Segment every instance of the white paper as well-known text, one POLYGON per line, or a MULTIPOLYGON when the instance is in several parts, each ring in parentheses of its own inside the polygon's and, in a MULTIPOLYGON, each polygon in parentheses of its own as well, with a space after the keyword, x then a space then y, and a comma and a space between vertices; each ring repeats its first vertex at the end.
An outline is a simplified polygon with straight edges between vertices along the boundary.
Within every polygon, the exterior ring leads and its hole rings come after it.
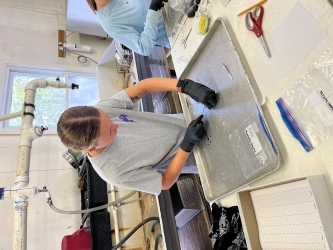
MULTIPOLYGON (((272 55, 269 59, 261 45, 258 51, 253 57, 255 65, 253 72, 255 78, 258 86, 263 97, 296 66, 304 58, 322 41, 326 35, 325 31, 322 28, 300 2, 298 2, 277 28, 273 31, 269 37, 266 37, 267 43, 272 55)), ((263 31, 265 36, 265 15, 264 13, 263 24, 263 31)), ((262 105, 265 100, 262 100, 262 105)))
POLYGON ((329 249, 328 243, 326 237, 314 197, 310 186, 307 180, 293 182, 249 192, 251 196, 259 230, 259 235, 262 249, 271 250, 281 249, 279 250, 301 249, 308 250, 312 249, 325 250, 329 249))
POLYGON ((262 151, 262 147, 260 142, 252 126, 253 125, 249 125, 244 131, 247 137, 251 147, 255 155, 262 151))

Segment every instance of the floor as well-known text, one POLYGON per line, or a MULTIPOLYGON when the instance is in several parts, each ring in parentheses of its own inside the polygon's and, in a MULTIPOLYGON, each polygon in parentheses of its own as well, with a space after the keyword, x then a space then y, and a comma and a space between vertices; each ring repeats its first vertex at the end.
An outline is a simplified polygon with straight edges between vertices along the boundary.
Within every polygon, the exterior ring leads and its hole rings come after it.
MULTIPOLYGON (((181 249, 188 250, 195 250, 212 249, 212 243, 209 237, 209 235, 211 224, 211 213, 210 206, 208 202, 204 202, 205 204, 205 209, 197 215, 190 221, 180 229, 178 231, 179 238, 181 247, 181 249)), ((199 190, 203 201, 205 201, 200 181, 199 175, 196 175, 196 179, 199 190)))
MULTIPOLYGON (((199 250, 212 249, 212 245, 211 241, 209 237, 210 225, 211 227, 210 218, 210 207, 208 203, 205 204, 206 209, 202 211, 186 224, 182 228, 178 229, 178 233, 180 244, 181 250, 199 250)), ((163 241, 157 236, 161 233, 161 229, 159 224, 154 226, 154 232, 152 232, 152 228, 153 222, 143 225, 145 244, 146 244, 146 250, 150 250, 154 249, 156 243, 154 242, 158 241, 158 246, 156 249, 160 250, 164 250, 163 241)), ((143 219, 154 216, 159 216, 157 204, 156 200, 156 196, 149 195, 141 201, 141 207, 142 215, 143 219)), ((196 176, 196 180, 198 185, 201 196, 203 199, 203 194, 202 189, 200 184, 200 180, 198 176, 196 176)))
MULTIPOLYGON (((153 228, 154 222, 149 222, 143 226, 144 234, 144 239, 146 247, 145 250, 153 250, 156 244, 158 245, 157 249, 160 250, 165 250, 164 246, 163 241, 158 238, 158 235, 161 234, 161 229, 160 224, 156 224, 153 228)), ((159 217, 158 210, 158 209, 155 195, 149 195, 143 199, 140 203, 142 215, 143 220, 144 219, 155 216, 159 217)))

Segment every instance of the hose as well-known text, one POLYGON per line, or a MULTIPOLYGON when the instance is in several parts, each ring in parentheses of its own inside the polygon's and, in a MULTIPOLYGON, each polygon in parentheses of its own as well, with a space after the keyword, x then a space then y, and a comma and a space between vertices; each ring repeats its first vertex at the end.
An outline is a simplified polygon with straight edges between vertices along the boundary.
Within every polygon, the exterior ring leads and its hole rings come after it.
POLYGON ((158 244, 160 237, 162 239, 163 238, 161 234, 158 234, 155 239, 154 250, 158 250, 158 244))
MULTIPOLYGON (((119 205, 123 205, 121 206, 133 203, 141 200, 145 198, 150 194, 147 193, 145 194, 139 198, 137 199, 125 202, 123 202, 119 205)), ((82 218, 82 224, 85 222, 89 215, 89 213, 85 213, 82 218)))
POLYGON ((123 202, 119 205, 125 205, 133 203, 139 201, 143 199, 150 194, 148 193, 145 194, 141 197, 137 199, 125 202, 123 202))
MULTIPOLYGON (((126 199, 130 197, 136 193, 138 191, 132 191, 132 192, 125 196, 117 200, 107 204, 93 208, 83 210, 71 211, 67 211, 61 210, 55 207, 52 202, 51 196, 47 198, 47 202, 51 208, 52 209, 56 212, 63 214, 79 214, 91 212, 103 209, 120 203, 123 205, 132 203, 135 201, 143 199, 145 197, 146 197, 145 195, 133 201, 130 201, 126 203, 122 203, 121 202, 126 199)), ((147 193, 146 195, 148 195, 147 193)))
POLYGON ((114 247, 110 250, 115 250, 122 246, 128 238, 132 236, 139 228, 148 222, 154 220, 158 220, 159 222, 159 217, 150 217, 144 220, 140 223, 129 233, 114 247))

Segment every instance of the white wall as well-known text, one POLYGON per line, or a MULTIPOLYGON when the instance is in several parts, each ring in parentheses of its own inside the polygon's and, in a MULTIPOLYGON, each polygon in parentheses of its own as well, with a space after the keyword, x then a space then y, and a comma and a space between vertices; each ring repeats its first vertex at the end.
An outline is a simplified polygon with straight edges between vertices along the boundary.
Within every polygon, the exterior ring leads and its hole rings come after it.
MULTIPOLYGON (((72 55, 62 58, 57 57, 57 45, 58 29, 66 29, 66 0, 0 0, 0 91, 4 83, 5 66, 16 65, 43 68, 58 69, 78 72, 95 73, 95 63, 89 63, 82 65, 77 62, 77 57, 72 55)), ((80 209, 80 203, 77 172, 60 156, 66 149, 61 143, 56 134, 48 134, 33 142, 30 170, 30 184, 42 188, 45 184, 51 192, 54 205, 65 210, 73 210, 80 209)), ((43 195, 40 195, 33 199, 29 200, 28 215, 28 249, 39 250, 60 249, 62 237, 72 233, 78 229, 80 224, 80 215, 59 215, 49 208, 43 195)), ((0 187, 14 185, 17 159, 17 148, 19 140, 19 134, 5 134, 0 131, 0 187)), ((12 231, 13 205, 12 201, 0 201, 0 250, 7 250, 12 248, 12 231)), ((68 37, 68 41, 91 46, 93 51, 87 55, 97 61, 99 60, 110 43, 110 39, 102 41, 92 36, 74 34, 68 37)), ((114 69, 115 78, 119 77, 114 69)))

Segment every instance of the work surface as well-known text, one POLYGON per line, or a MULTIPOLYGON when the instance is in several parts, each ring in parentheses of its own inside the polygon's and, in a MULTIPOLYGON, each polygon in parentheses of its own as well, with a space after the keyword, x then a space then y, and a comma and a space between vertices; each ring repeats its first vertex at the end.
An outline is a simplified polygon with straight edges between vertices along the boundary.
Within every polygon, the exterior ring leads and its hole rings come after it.
MULTIPOLYGON (((284 21, 296 4, 304 6, 305 8, 326 34, 320 41, 301 58, 294 65, 290 64, 290 70, 284 69, 277 67, 272 70, 278 74, 271 82, 277 82, 270 87, 272 88, 266 88, 264 94, 265 102, 261 107, 279 150, 282 160, 281 166, 274 172, 248 185, 251 187, 287 179, 309 175, 320 174, 324 174, 332 199, 333 197, 333 139, 332 137, 327 140, 308 153, 303 148, 300 144, 290 133, 281 118, 280 113, 275 103, 291 86, 296 84, 301 77, 307 74, 311 68, 333 44, 333 9, 327 0, 303 0, 299 1, 293 0, 282 0, 276 1, 268 0, 263 6, 265 10, 263 21, 263 30, 266 38, 274 37, 276 30, 284 21), (280 73, 284 70, 286 75, 280 73)), ((263 76, 257 68, 261 65, 269 64, 267 56, 264 52, 260 43, 253 33, 248 31, 245 26, 245 15, 237 16, 238 13, 257 2, 252 0, 246 0, 240 1, 232 0, 224 7, 221 0, 209 0, 208 11, 211 15, 211 24, 217 18, 221 17, 229 23, 235 35, 249 66, 251 71, 255 73, 255 80, 259 82, 263 76)), ((194 31, 198 21, 196 17, 192 19, 187 18, 180 31, 171 41, 172 46, 171 53, 177 76, 180 77, 187 65, 185 61, 189 62, 206 35, 199 35, 194 31), (187 35, 192 27, 193 29, 188 38, 187 43, 185 50, 182 41, 187 35)), ((233 193, 218 200, 219 205, 228 206, 236 205, 237 203, 235 194, 233 193)), ((301 41, 306 47, 307 41, 301 41)), ((280 56, 272 53, 272 57, 280 56)), ((203 5, 207 4, 207 0, 204 0, 203 5)), ((275 38, 284 41, 284 38, 275 38)), ((291 52, 291 57, 296 58, 291 52)), ((270 47, 269 39, 267 39, 270 47)))

